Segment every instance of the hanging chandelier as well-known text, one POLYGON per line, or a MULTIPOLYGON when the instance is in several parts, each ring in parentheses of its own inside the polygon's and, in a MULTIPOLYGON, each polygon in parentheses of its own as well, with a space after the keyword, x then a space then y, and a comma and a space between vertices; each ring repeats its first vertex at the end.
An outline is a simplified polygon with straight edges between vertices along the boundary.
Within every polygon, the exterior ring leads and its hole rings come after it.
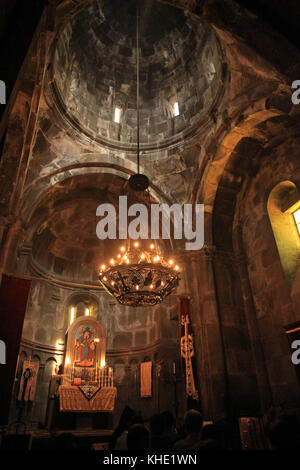
MULTIPOLYGON (((128 240, 127 246, 122 246, 116 257, 110 260, 107 267, 104 263, 100 269, 99 279, 101 284, 106 291, 117 299, 120 304, 134 307, 143 306, 153 306, 163 301, 169 294, 175 290, 179 283, 180 278, 179 275, 180 269, 173 259, 165 260, 158 251, 156 244, 151 243, 148 249, 144 249, 139 242, 128 240)), ((139 22, 138 5, 136 11, 136 51, 137 49, 136 71, 137 91, 136 95, 137 103, 137 173, 133 175, 129 178, 129 185, 132 190, 137 191, 146 191, 149 186, 149 181, 146 175, 140 174, 140 132, 139 103, 139 22)))
POLYGON ((144 250, 138 241, 133 242, 133 248, 128 249, 124 246, 121 247, 116 259, 112 258, 109 263, 109 266, 101 265, 99 279, 101 284, 109 294, 113 295, 121 304, 131 306, 152 306, 163 301, 177 286, 180 279, 179 275, 180 269, 173 259, 166 260, 158 254, 154 244, 150 245, 149 250, 144 250))

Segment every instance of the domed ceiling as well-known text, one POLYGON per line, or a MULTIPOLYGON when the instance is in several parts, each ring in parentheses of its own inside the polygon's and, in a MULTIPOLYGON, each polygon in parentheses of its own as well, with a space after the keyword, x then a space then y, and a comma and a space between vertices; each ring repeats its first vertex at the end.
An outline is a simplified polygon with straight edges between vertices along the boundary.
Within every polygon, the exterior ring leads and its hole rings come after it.
MULTIPOLYGON (((61 31, 57 39, 52 71, 56 100, 70 124, 100 143, 117 148, 126 149, 134 148, 137 140, 136 55, 136 0, 95 0, 89 7, 81 10, 61 31), (115 107, 121 108, 120 123, 114 122, 115 107)), ((220 49, 214 33, 207 25, 177 9, 151 0, 139 0, 140 16, 139 26, 140 40, 140 138, 141 146, 144 150, 168 146, 194 132, 205 122, 205 116, 216 104, 221 88, 221 66, 220 49), (174 105, 177 101, 180 114, 176 116, 174 105)))
MULTIPOLYGON (((128 206, 134 203, 141 203, 146 205, 150 215, 150 204, 156 202, 147 195, 130 191, 126 180, 111 174, 98 173, 78 176, 66 180, 50 189, 42 199, 32 215, 30 223, 32 229, 32 266, 37 273, 42 274, 47 272, 47 276, 64 280, 98 283, 99 266, 117 255, 122 244, 127 242, 117 239, 109 239, 101 240, 97 238, 96 231, 97 224, 101 218, 95 214, 99 204, 107 203, 112 204, 116 210, 117 234, 118 235, 119 194, 128 195, 128 206)), ((168 250, 169 240, 159 241, 159 249, 168 250)), ((148 240, 140 241, 146 248, 152 242, 148 240)), ((128 217, 129 222, 135 217, 128 217)))

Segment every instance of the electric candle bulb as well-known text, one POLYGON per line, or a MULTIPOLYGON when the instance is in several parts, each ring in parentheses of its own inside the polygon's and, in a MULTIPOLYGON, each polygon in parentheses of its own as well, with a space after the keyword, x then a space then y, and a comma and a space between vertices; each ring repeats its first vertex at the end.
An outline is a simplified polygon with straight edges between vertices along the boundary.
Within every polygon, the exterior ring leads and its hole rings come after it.
POLYGON ((123 245, 121 248, 122 253, 123 252, 125 251, 125 247, 123 245))

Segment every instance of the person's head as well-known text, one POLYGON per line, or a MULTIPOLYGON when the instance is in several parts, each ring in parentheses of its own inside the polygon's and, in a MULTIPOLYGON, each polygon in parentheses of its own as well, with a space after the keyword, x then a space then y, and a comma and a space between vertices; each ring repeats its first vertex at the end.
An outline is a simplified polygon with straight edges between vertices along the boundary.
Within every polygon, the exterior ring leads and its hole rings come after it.
POLYGON ((164 422, 164 426, 166 430, 171 430, 173 427, 174 423, 174 419, 173 415, 170 411, 166 411, 162 413, 162 415, 164 422))
POLYGON ((165 427, 164 419, 162 415, 160 414, 154 414, 150 419, 150 429, 152 434, 155 435, 162 435, 164 431, 165 427))
POLYGON ((149 433, 148 431, 143 424, 135 424, 129 428, 127 436, 127 449, 130 450, 141 450, 145 451, 149 450, 150 447, 149 442, 149 433))
POLYGON ((271 443, 273 449, 280 450, 298 450, 300 446, 300 422, 297 416, 291 415, 282 415, 273 421, 270 425, 268 431, 268 436, 271 443))
POLYGON ((203 420, 201 413, 197 410, 191 409, 192 410, 188 410, 185 414, 184 421, 184 428, 186 433, 189 434, 199 433, 201 431, 203 420))
POLYGON ((203 440, 209 440, 211 439, 220 440, 220 433, 218 427, 214 424, 206 424, 202 429, 202 433, 201 435, 203 440))
POLYGON ((126 429, 130 428, 130 427, 134 422, 136 417, 135 413, 132 408, 128 407, 130 406, 125 406, 125 407, 122 414, 121 415, 119 423, 119 428, 126 429))

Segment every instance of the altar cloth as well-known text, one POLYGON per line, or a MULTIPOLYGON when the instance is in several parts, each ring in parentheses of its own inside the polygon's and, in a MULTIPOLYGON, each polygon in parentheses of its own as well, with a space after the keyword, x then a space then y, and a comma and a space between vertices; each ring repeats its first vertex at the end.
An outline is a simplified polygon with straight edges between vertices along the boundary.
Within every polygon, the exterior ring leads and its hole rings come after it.
POLYGON ((58 390, 59 402, 59 408, 61 412, 112 412, 114 408, 117 391, 115 387, 101 387, 96 394, 89 400, 84 395, 78 388, 77 386, 65 385, 61 385, 58 390))

